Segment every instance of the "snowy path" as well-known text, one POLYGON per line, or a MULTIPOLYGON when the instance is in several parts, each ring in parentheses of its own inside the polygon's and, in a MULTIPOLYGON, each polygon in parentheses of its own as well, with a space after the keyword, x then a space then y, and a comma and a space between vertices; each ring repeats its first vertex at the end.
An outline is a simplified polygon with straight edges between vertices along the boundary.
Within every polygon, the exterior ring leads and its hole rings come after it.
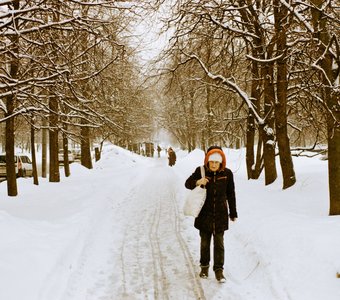
POLYGON ((127 200, 132 202, 131 217, 128 221, 121 251, 121 257, 123 280, 122 292, 117 298, 133 299, 136 293, 142 295, 142 298, 155 299, 178 299, 182 298, 204 299, 203 290, 195 272, 193 260, 180 231, 179 212, 174 191, 176 187, 171 169, 160 167, 150 170, 149 176, 145 177, 143 182, 137 188, 132 191, 127 200))
POLYGON ((94 227, 98 231, 90 234, 87 242, 76 266, 63 299, 95 299, 99 300, 116 299, 206 299, 203 290, 200 279, 197 275, 197 263, 193 259, 186 243, 181 233, 180 214, 176 197, 177 182, 172 169, 167 167, 164 160, 155 160, 153 164, 134 176, 127 177, 127 184, 130 188, 122 199, 113 199, 116 187, 108 182, 104 182, 101 188, 107 189, 107 200, 112 206, 110 210, 102 213, 103 217, 94 227), (79 288, 87 286, 86 290, 79 288))
POLYGON ((90 233, 77 262, 73 267, 74 271, 68 283, 67 289, 60 299, 71 300, 156 299, 224 299, 228 300, 257 299, 252 297, 254 290, 261 290, 263 295, 267 295, 267 299, 274 299, 278 295, 272 288, 271 280, 266 274, 266 269, 259 265, 259 256, 247 249, 247 241, 242 241, 234 234, 226 233, 226 266, 227 284, 217 284, 211 269, 209 279, 203 280, 198 276, 199 268, 199 245, 198 232, 192 226, 193 218, 186 219, 181 211, 178 189, 183 187, 183 178, 178 178, 174 169, 167 166, 165 160, 152 160, 147 166, 137 166, 141 170, 132 176, 131 173, 122 174, 126 179, 121 196, 117 198, 117 187, 114 183, 114 179, 104 172, 100 187, 101 191, 105 190, 106 198, 101 213, 94 213, 103 217, 87 229, 90 233), (233 244, 231 250, 229 243, 233 244))

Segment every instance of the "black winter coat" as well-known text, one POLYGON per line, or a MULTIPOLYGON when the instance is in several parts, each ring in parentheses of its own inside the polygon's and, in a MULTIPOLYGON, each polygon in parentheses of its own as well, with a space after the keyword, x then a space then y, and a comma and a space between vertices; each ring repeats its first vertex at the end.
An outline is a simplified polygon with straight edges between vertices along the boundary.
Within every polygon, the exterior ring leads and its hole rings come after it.
MULTIPOLYGON (((207 192, 206 200, 199 215, 195 220, 194 227, 205 232, 219 233, 228 229, 228 224, 229 216, 232 218, 237 218, 235 191, 233 176, 233 174, 231 170, 227 168, 221 171, 213 172, 205 167, 205 175, 209 180, 206 186, 207 192)), ((200 167, 198 167, 192 175, 185 181, 185 187, 192 190, 196 187, 196 181, 200 179, 201 177, 200 167)))

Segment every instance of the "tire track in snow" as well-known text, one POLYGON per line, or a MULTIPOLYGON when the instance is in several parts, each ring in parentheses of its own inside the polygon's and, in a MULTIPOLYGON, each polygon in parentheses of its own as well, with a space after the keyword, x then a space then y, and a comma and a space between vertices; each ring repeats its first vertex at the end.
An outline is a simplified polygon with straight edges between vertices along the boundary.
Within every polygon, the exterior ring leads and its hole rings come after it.
POLYGON ((205 300, 204 290, 203 289, 200 280, 197 276, 197 274, 195 270, 195 264, 187 245, 181 234, 180 228, 180 224, 179 211, 175 195, 173 192, 171 197, 174 208, 175 213, 176 211, 175 226, 175 230, 177 239, 184 255, 186 261, 186 265, 188 269, 189 274, 191 274, 191 278, 190 278, 192 283, 195 296, 196 299, 200 299, 205 300))
POLYGON ((176 191, 178 187, 178 180, 173 170, 163 165, 151 165, 139 172, 129 184, 129 188, 123 197, 117 198, 114 188, 107 184, 108 205, 103 207, 104 212, 99 214, 106 218, 98 220, 102 226, 93 226, 93 232, 90 236, 80 259, 84 267, 78 266, 80 274, 75 274, 68 290, 67 299, 110 300, 115 299, 138 300, 199 299, 206 300, 198 273, 189 248, 181 232, 182 214, 178 207, 176 191), (98 254, 102 255, 100 260, 101 264, 93 264, 93 261, 98 254), (82 282, 82 287, 78 284, 82 282))
POLYGON ((174 179, 175 175, 170 169, 168 172, 164 173, 162 177, 164 182, 159 182, 162 187, 161 192, 163 199, 162 203, 168 204, 165 210, 166 212, 165 216, 171 216, 168 221, 168 222, 173 230, 172 233, 174 236, 174 242, 177 246, 177 250, 180 250, 176 257, 178 257, 180 253, 183 258, 183 263, 182 265, 186 267, 188 276, 188 285, 193 293, 194 295, 194 299, 206 299, 204 293, 201 283, 200 279, 197 275, 195 268, 195 264, 190 251, 181 233, 181 223, 180 212, 178 206, 178 202, 176 196, 176 182, 174 179), (168 213, 172 211, 172 215, 168 213))
MULTIPOLYGON (((153 197, 151 206, 147 209, 133 213, 133 223, 126 226, 122 245, 120 257, 123 280, 122 293, 120 296, 126 299, 140 299, 141 297, 145 299, 168 299, 166 282, 159 240, 159 225, 161 217, 161 202, 157 199, 153 197), (150 260, 151 264, 145 264, 146 259, 150 260), (130 291, 133 284, 135 290, 130 291), (148 272, 151 266, 153 272, 148 272), (135 294, 140 295, 138 298, 135 294), (151 273, 152 278, 149 278, 151 273)), ((145 185, 143 183, 143 193, 140 188, 132 190, 126 198, 126 201, 130 201, 135 202, 137 198, 144 199, 149 198, 145 195, 145 185)), ((138 208, 144 207, 140 202, 138 208)))
POLYGON ((200 299, 205 300, 203 288, 195 268, 195 264, 187 245, 181 234, 181 216, 177 205, 176 192, 177 183, 174 177, 176 176, 171 169, 157 166, 153 168, 149 168, 143 180, 135 189, 131 190, 126 199, 133 210, 129 214, 130 222, 125 230, 124 239, 120 257, 123 276, 123 290, 120 296, 126 299, 200 299))
MULTIPOLYGON (((128 276, 132 273, 138 274, 135 278, 139 281, 139 285, 141 286, 142 293, 147 300, 147 289, 146 284, 144 278, 143 270, 142 257, 143 252, 141 249, 141 239, 138 237, 142 236, 144 230, 146 225, 146 218, 137 218, 139 220, 136 233, 128 226, 125 227, 125 231, 120 254, 121 267, 123 280, 122 281, 123 285, 122 287, 123 291, 122 296, 125 299, 131 299, 131 295, 130 295, 127 287, 129 284, 128 280, 128 276), (127 242, 136 238, 136 247, 128 247, 127 242), (135 265, 133 268, 133 272, 131 272, 131 266, 129 265, 130 261, 133 261, 136 260, 135 265), (134 255, 131 258, 130 252, 134 250, 135 249, 134 255)), ((129 194, 126 198, 127 201, 136 195, 136 189, 132 189, 129 194)), ((136 282, 133 283, 136 285, 136 282)))
POLYGON ((154 283, 154 299, 169 299, 167 292, 168 287, 167 286, 167 281, 164 269, 164 264, 161 251, 159 237, 159 228, 161 213, 161 202, 159 198, 156 209, 153 216, 153 220, 150 229, 149 234, 149 238, 152 250, 153 263, 154 277, 153 275, 154 283))

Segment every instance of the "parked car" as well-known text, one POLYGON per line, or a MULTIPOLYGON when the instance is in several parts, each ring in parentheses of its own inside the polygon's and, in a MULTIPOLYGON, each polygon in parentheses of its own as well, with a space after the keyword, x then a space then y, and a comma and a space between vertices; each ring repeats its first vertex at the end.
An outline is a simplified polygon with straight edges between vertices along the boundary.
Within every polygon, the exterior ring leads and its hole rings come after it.
MULTIPOLYGON (((15 164, 15 168, 16 176, 19 177, 23 177, 32 176, 33 172, 33 168, 32 163, 30 159, 27 155, 23 154, 16 154, 14 157, 15 164)), ((6 164, 6 154, 0 154, 0 177, 7 177, 6 164)))
MULTIPOLYGON (((60 149, 58 155, 58 157, 59 163, 63 164, 64 162, 64 153, 63 149, 60 149)), ((68 157, 69 163, 75 162, 74 161, 75 159, 73 154, 72 151, 68 150, 68 157)))
POLYGON ((75 160, 81 160, 81 149, 77 149, 79 148, 75 149, 72 150, 74 157, 75 160))

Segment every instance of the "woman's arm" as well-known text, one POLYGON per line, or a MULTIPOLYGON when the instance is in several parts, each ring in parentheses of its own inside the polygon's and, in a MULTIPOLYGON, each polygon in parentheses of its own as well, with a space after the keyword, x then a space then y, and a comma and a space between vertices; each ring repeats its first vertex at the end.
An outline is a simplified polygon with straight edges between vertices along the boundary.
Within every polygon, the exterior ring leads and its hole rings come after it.
POLYGON ((191 190, 195 188, 196 186, 196 182, 201 178, 201 174, 200 167, 197 167, 193 174, 186 180, 185 185, 186 188, 191 190))
POLYGON ((235 187, 234 183, 234 179, 233 174, 231 170, 227 169, 228 174, 227 177, 227 199, 229 208, 230 218, 233 219, 238 217, 237 213, 236 202, 235 187))

